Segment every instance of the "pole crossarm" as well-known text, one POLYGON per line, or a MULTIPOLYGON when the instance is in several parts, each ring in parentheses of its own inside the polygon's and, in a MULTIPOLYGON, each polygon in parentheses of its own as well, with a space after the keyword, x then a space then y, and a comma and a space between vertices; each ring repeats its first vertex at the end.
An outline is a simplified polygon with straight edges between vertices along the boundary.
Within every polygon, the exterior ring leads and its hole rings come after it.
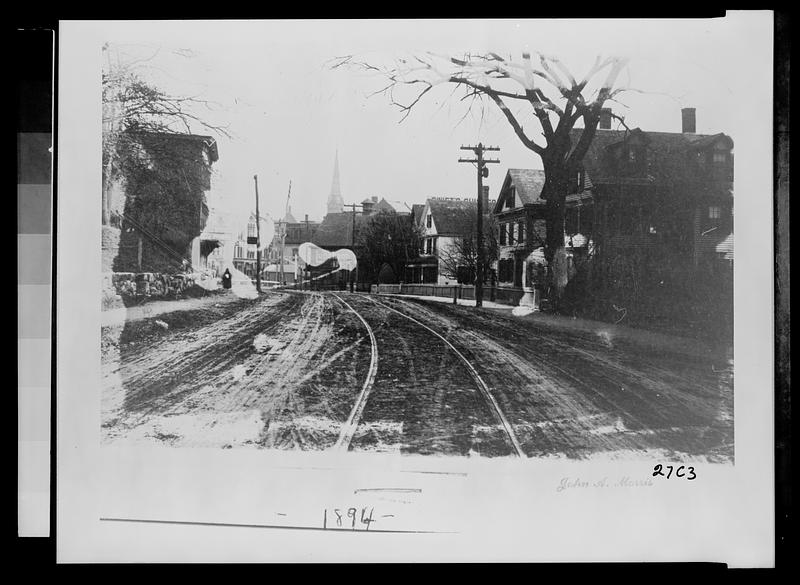
POLYGON ((500 163, 499 159, 484 159, 484 151, 499 151, 501 148, 494 146, 486 146, 479 142, 477 146, 465 145, 461 145, 460 150, 473 151, 477 158, 471 159, 459 158, 457 162, 475 164, 477 169, 477 224, 476 228, 477 244, 477 263, 475 273, 475 307, 482 307, 483 299, 483 289, 485 254, 483 243, 483 221, 484 217, 483 200, 483 180, 484 172, 489 173, 485 168, 485 164, 496 163, 500 163))

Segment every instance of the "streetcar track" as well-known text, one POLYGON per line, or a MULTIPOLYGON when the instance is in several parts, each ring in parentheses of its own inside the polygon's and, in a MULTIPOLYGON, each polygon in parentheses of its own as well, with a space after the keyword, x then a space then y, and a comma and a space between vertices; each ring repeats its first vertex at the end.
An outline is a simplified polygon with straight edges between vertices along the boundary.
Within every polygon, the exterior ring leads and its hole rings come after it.
POLYGON ((336 298, 358 317, 364 325, 370 337, 371 349, 370 365, 367 376, 354 406, 347 420, 343 426, 335 444, 334 448, 338 450, 347 451, 360 421, 365 406, 377 374, 378 358, 377 342, 372 328, 362 316, 348 303, 336 294, 331 294, 336 298))
MULTIPOLYGON (((590 395, 596 396, 601 401, 611 406, 614 411, 622 413, 634 425, 644 429, 653 427, 652 422, 646 424, 641 418, 622 406, 618 401, 597 389, 560 365, 555 360, 540 353, 527 358, 542 368, 542 372, 551 376, 557 371, 563 379, 571 381, 575 388, 582 388, 590 395)), ((422 310, 426 314, 450 325, 447 319, 429 307, 423 307, 396 297, 392 297, 396 302, 409 308, 422 310)), ((641 384, 643 376, 601 359, 602 363, 618 374, 632 378, 641 384)), ((619 387, 619 379, 612 377, 609 372, 600 371, 597 375, 612 387, 619 387)), ((483 329, 482 334, 496 342, 504 342, 507 340, 490 329, 483 329)), ((565 351, 577 349, 560 341, 550 339, 546 341, 553 347, 557 347, 565 351)), ((653 405, 653 401, 647 395, 640 393, 633 394, 642 404, 653 405)), ((577 353, 594 359, 590 352, 578 349, 577 353)), ((516 350, 502 343, 507 350, 522 359, 516 350)), ((671 388, 673 393, 684 394, 688 395, 688 391, 671 388)), ((662 422, 669 422, 665 414, 661 415, 662 422)))
MULTIPOLYGON (((601 392, 585 381, 556 363, 553 359, 544 357, 543 355, 532 356, 538 361, 540 366, 554 370, 560 373, 562 377, 572 381, 573 383, 606 402, 619 412, 625 412, 621 405, 601 392)), ((487 337, 497 342, 504 341, 502 337, 493 332, 484 330, 482 333, 487 337)), ((643 428, 647 428, 643 421, 628 412, 627 417, 633 422, 643 428)), ((554 345, 558 345, 568 348, 571 347, 561 342, 550 340, 554 345)), ((508 351, 516 355, 521 360, 523 359, 514 349, 508 348, 508 351)), ((404 300, 396 299, 402 305, 409 306, 404 300)), ((611 381, 615 381, 606 376, 602 376, 611 381)))
POLYGON ((435 330, 414 318, 392 307, 369 296, 364 295, 367 299, 376 304, 392 311, 400 315, 422 327, 432 333, 444 342, 460 359, 467 368, 472 378, 476 382, 481 393, 491 407, 500 422, 503 429, 516 455, 522 457, 526 456, 523 449, 511 426, 491 392, 489 387, 472 364, 451 342, 435 330))

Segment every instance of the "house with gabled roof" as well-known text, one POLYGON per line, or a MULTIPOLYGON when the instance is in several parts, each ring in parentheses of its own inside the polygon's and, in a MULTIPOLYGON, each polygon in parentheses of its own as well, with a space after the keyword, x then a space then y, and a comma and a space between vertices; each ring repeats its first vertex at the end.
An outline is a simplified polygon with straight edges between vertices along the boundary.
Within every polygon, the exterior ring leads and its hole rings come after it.
POLYGON ((546 203, 541 197, 545 179, 544 171, 536 169, 508 169, 502 186, 493 210, 498 226, 498 257, 496 270, 498 286, 511 287, 525 290, 532 287, 536 276, 541 270, 532 254, 544 246, 546 231, 545 209, 546 203))
MULTIPOLYGON (((695 109, 684 107, 682 132, 647 132, 640 129, 611 129, 611 111, 604 108, 595 137, 574 178, 573 187, 566 197, 564 231, 568 275, 574 274, 574 264, 599 249, 605 258, 621 258, 632 263, 634 256, 641 265, 688 279, 696 271, 725 274, 730 268, 733 255, 733 140, 724 133, 705 135, 695 133, 695 109)), ((546 202, 541 199, 544 172, 531 169, 509 169, 494 210, 499 226, 500 258, 497 269, 499 285, 527 290, 543 275, 546 202)), ((574 144, 579 138, 583 129, 574 129, 571 136, 574 144)))
POLYGON ((415 205, 412 211, 415 220, 422 233, 420 256, 406 267, 406 282, 415 283, 451 284, 459 280, 454 270, 455 266, 447 266, 443 259, 455 256, 459 240, 472 237, 475 232, 477 221, 477 200, 473 198, 432 197, 420 208, 415 205))
MULTIPOLYGON (((604 246, 606 254, 635 251, 659 257, 685 271, 699 270, 708 271, 724 270, 717 247, 732 256, 733 210, 733 140, 724 133, 705 135, 696 133, 694 108, 684 108, 682 132, 647 132, 637 128, 630 130, 612 130, 607 119, 601 118, 601 125, 575 179, 575 191, 568 196, 565 229, 567 240, 578 235, 583 248, 592 240, 604 246)), ((573 141, 581 130, 575 130, 573 141)))

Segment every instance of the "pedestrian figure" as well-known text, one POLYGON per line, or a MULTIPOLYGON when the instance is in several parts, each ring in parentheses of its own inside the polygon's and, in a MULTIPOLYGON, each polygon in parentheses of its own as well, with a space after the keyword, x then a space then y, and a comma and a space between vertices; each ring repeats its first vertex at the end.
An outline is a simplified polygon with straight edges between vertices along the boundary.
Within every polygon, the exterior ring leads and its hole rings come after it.
POLYGON ((226 269, 222 276, 222 280, 223 286, 226 290, 231 288, 232 280, 232 276, 229 270, 230 269, 226 269))

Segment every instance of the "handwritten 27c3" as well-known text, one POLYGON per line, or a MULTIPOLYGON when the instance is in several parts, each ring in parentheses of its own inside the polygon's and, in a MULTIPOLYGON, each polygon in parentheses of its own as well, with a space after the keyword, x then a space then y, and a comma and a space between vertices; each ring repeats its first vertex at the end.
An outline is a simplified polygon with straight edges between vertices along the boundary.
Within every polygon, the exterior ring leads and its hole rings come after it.
POLYGON ((692 480, 696 478, 694 467, 690 466, 680 466, 676 469, 671 465, 663 466, 660 464, 656 464, 652 474, 654 477, 658 475, 665 477, 668 479, 672 476, 673 469, 675 469, 675 477, 681 478, 685 478, 688 480, 692 480), (665 475, 663 471, 664 467, 670 471, 665 475), (683 469, 687 469, 689 476, 683 469))
POLYGON ((332 529, 338 528, 356 530, 358 529, 369 530, 371 523, 375 522, 373 515, 374 508, 370 508, 363 507, 360 511, 360 519, 357 521, 358 513, 358 509, 354 507, 345 509, 333 508, 335 509, 324 509, 323 522, 323 529, 329 529, 329 521, 332 529), (365 513, 369 508, 369 516, 365 513))

